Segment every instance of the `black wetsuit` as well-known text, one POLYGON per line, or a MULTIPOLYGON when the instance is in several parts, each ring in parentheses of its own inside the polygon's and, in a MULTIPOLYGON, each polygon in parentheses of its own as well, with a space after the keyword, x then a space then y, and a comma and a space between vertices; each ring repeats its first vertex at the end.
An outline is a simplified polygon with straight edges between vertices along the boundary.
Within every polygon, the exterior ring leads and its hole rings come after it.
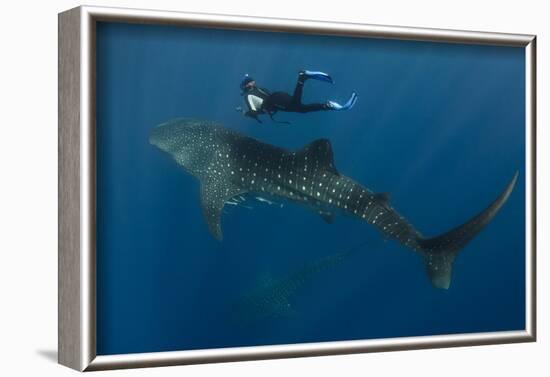
POLYGON ((275 92, 271 93, 265 89, 257 87, 256 86, 244 93, 246 103, 248 110, 244 115, 257 119, 258 114, 266 113, 272 116, 278 111, 305 113, 326 110, 330 110, 326 103, 322 103, 302 104, 302 97, 303 88, 306 78, 300 74, 297 81, 293 95, 283 92, 275 92))

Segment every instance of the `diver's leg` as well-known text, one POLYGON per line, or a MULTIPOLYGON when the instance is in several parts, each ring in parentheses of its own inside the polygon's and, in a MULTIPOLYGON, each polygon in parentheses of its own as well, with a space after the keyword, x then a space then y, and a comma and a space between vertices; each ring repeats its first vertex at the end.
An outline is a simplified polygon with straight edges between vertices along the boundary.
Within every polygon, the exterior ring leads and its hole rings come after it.
MULTIPOLYGON (((303 88, 305 81, 309 79, 314 79, 323 81, 333 83, 332 78, 328 74, 318 71, 313 71, 303 70, 299 72, 298 77, 293 95, 291 104, 293 108, 298 109, 303 106, 302 102, 303 88)), ((309 110, 312 111, 318 111, 323 109, 318 107, 322 104, 314 104, 311 108, 316 110, 309 110)), ((292 110, 296 111, 303 112, 298 110, 292 110)))
POLYGON ((326 103, 314 103, 312 104, 301 104, 296 108, 293 110, 300 113, 305 113, 314 112, 318 111, 331 110, 326 103))
POLYGON ((298 75, 298 77, 294 91, 291 103, 293 107, 297 108, 301 106, 302 102, 303 89, 304 83, 307 78, 304 74, 304 71, 300 71, 298 75))
POLYGON ((342 105, 334 101, 327 101, 326 103, 302 104, 292 110, 294 111, 302 113, 312 112, 316 111, 333 110, 339 111, 352 109, 351 108, 356 104, 358 97, 354 91, 346 103, 342 105))
POLYGON ((293 111, 288 109, 292 107, 293 99, 294 98, 285 92, 273 92, 264 102, 262 108, 268 112, 279 111, 293 111))

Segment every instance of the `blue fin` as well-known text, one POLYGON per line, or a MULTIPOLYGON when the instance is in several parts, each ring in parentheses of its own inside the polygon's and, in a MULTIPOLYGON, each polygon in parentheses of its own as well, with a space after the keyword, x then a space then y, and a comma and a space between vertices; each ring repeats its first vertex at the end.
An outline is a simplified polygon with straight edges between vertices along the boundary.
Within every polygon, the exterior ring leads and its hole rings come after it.
POLYGON ((330 83, 334 83, 333 80, 330 75, 320 71, 314 71, 304 70, 299 73, 309 79, 313 79, 321 81, 329 82, 330 83))
POLYGON ((344 105, 342 105, 334 101, 329 101, 327 102, 327 106, 332 110, 340 111, 347 110, 351 109, 355 104, 357 100, 358 96, 354 91, 348 100, 344 105))

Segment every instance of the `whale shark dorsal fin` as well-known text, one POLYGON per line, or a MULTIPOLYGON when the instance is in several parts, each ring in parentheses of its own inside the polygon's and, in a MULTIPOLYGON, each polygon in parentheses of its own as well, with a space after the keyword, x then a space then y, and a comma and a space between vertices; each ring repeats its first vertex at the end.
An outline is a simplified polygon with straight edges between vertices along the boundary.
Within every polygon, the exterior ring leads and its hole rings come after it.
POLYGON ((201 205, 204 217, 210 232, 217 240, 221 241, 223 237, 220 222, 223 208, 226 202, 235 196, 243 194, 245 191, 235 186, 229 182, 225 182, 220 180, 205 180, 201 182, 201 205))
POLYGON ((300 157, 307 158, 307 160, 314 164, 320 168, 331 172, 335 174, 340 175, 339 174, 334 164, 333 152, 331 144, 328 139, 317 139, 312 142, 304 147, 298 152, 300 157))

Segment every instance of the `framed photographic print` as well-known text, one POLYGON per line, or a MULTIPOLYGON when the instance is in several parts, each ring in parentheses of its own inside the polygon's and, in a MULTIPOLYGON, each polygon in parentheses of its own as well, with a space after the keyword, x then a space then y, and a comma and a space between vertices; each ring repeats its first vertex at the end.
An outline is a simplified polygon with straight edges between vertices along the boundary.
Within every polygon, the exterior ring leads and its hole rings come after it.
POLYGON ((90 370, 534 341, 535 311, 535 36, 199 14, 92 7, 81 7, 59 14, 59 363, 78 370, 90 370))

